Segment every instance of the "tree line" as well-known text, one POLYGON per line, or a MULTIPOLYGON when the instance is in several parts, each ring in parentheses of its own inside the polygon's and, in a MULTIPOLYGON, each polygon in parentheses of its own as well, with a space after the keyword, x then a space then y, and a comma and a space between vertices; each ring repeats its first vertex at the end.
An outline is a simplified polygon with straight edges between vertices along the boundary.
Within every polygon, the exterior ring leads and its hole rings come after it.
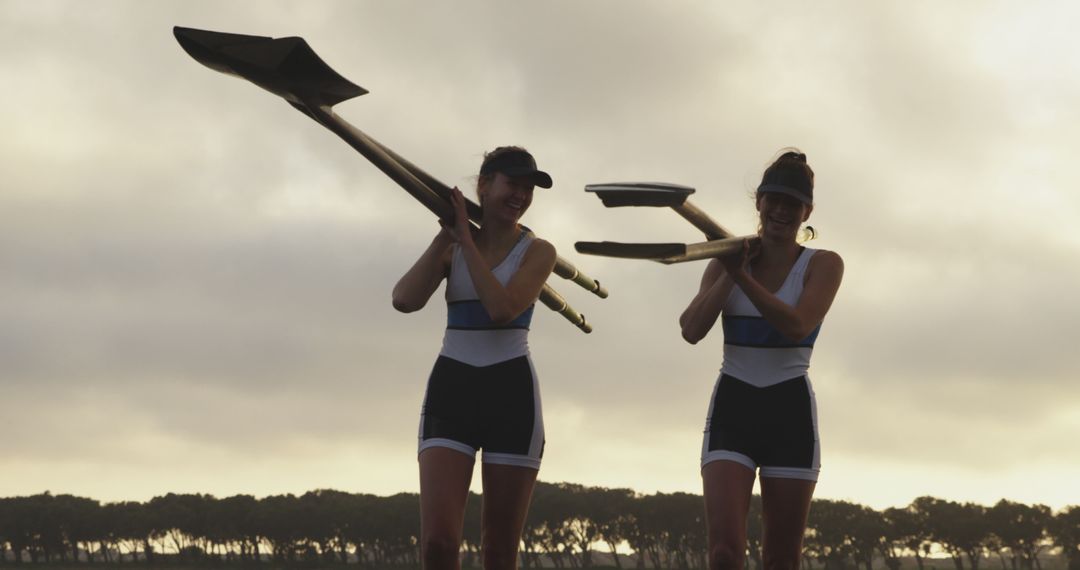
MULTIPOLYGON (((312 563, 378 569, 419 567, 419 502, 417 494, 402 493, 386 497, 321 489, 296 496, 291 494, 263 497, 239 495, 219 499, 207 494, 168 494, 143 502, 102 502, 77 496, 44 494, 0 499, 0 564, 53 563, 82 564, 153 564, 171 561, 197 565, 222 563, 312 563)), ((1040 554, 1057 553, 1070 570, 1080 570, 1080 505, 1053 512, 1049 507, 1002 500, 990 507, 921 496, 906 506, 878 510, 848 501, 816 499, 812 503, 804 547, 804 566, 812 570, 899 570, 903 563, 927 570, 929 557, 946 555, 957 570, 1042 570, 1040 554)), ((538 482, 522 539, 521 565, 527 568, 583 569, 598 566, 691 570, 706 569, 706 542, 702 496, 685 493, 637 494, 633 490, 538 482)), ((479 565, 480 496, 470 493, 462 552, 465 567, 479 565)), ((749 569, 761 570, 761 502, 755 495, 751 505, 747 548, 749 569)))

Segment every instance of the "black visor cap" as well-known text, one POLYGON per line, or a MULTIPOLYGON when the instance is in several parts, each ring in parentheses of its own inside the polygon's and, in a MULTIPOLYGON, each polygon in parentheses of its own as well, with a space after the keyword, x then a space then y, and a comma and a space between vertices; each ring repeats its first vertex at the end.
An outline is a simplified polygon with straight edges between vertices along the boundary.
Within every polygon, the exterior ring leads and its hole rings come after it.
POLYGON ((537 186, 543 188, 551 188, 553 184, 552 179, 549 174, 538 169, 534 158, 528 152, 515 150, 503 153, 486 161, 481 167, 480 175, 486 175, 499 172, 511 177, 518 177, 529 178, 537 186))

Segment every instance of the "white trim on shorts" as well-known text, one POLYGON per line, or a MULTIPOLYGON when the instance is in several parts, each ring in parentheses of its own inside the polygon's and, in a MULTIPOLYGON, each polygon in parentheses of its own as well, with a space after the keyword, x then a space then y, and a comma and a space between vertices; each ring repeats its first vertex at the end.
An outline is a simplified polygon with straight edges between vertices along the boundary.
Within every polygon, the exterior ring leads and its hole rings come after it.
POLYGON ((481 456, 482 463, 486 464, 514 466, 540 470, 541 459, 523 455, 499 453, 492 453, 484 451, 481 456))
POLYGON ((741 465, 753 471, 758 471, 761 478, 776 478, 797 479, 817 482, 820 469, 813 469, 789 467, 781 467, 759 466, 746 455, 736 452, 724 450, 717 450, 708 453, 702 458, 701 465, 702 471, 710 463, 717 461, 730 461, 741 465))
POLYGON ((477 450, 470 446, 461 442, 452 439, 444 438, 431 438, 427 440, 420 440, 418 448, 418 459, 420 453, 429 448, 438 447, 446 448, 454 450, 474 458, 477 450))
POLYGON ((708 452, 701 458, 701 469, 703 470, 707 464, 717 461, 723 460, 735 462, 744 466, 753 471, 757 470, 758 466, 751 458, 743 454, 737 452, 726 450, 717 450, 708 452))

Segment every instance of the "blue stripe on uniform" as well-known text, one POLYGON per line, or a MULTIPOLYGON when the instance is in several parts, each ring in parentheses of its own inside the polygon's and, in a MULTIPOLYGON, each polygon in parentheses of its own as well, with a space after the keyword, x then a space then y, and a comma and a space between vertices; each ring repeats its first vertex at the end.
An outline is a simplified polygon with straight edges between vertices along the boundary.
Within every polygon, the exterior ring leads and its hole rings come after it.
POLYGON ((725 344, 761 348, 776 348, 813 347, 821 327, 820 323, 805 339, 795 342, 782 334, 762 317, 744 316, 722 316, 722 322, 725 344))
POLYGON ((497 325, 492 321, 482 303, 478 300, 468 300, 466 301, 457 301, 448 303, 448 312, 447 329, 479 330, 504 329, 529 329, 534 308, 531 304, 527 309, 512 321, 504 325, 497 325))

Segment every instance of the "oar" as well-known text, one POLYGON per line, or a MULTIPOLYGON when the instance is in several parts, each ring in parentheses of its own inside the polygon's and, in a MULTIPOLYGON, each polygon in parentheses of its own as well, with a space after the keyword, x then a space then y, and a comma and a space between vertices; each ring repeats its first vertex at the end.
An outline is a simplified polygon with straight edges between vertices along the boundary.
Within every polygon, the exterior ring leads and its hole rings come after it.
MULTIPOLYGON (((339 136, 431 211, 444 220, 453 216, 449 201, 449 188, 333 113, 331 107, 340 102, 368 92, 335 72, 299 37, 275 38, 215 32, 179 27, 174 27, 174 34, 185 51, 200 63, 217 71, 245 79, 283 98, 294 107, 339 136)), ((540 300, 548 307, 558 312, 586 333, 591 332, 591 325, 546 283, 541 291, 540 300)), ((608 294, 596 281, 582 274, 566 261, 558 257, 555 274, 570 279, 603 298, 608 294)), ((470 202, 468 206, 470 218, 477 221, 480 217, 480 208, 470 202)))
MULTIPOLYGON (((648 243, 594 242, 580 241, 575 243, 575 248, 579 253, 620 258, 645 259, 667 264, 680 263, 729 255, 741 249, 744 241, 760 239, 757 235, 735 236, 686 199, 691 194, 695 192, 693 188, 676 184, 643 182, 586 185, 586 191, 596 193, 606 207, 638 206, 643 207, 670 207, 705 234, 709 241, 690 244, 680 243, 648 243)), ((801 243, 815 238, 817 234, 813 227, 807 226, 799 232, 796 240, 801 243)))

